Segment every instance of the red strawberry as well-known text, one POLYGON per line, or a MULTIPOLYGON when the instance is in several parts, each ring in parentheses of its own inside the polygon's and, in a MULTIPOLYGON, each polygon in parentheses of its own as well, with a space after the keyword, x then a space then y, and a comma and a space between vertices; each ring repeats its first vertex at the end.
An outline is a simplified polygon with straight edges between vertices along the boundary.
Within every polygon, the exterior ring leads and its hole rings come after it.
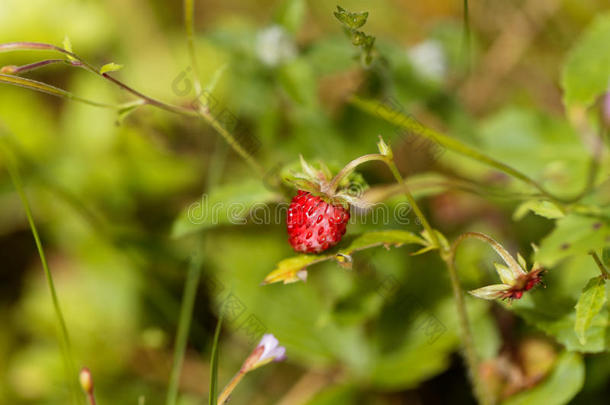
POLYGON ((321 198, 300 189, 293 199, 287 213, 287 228, 289 236, 289 242, 295 251, 305 253, 319 253, 337 244, 345 233, 347 223, 350 217, 349 211, 341 205, 335 205, 328 203, 321 198))

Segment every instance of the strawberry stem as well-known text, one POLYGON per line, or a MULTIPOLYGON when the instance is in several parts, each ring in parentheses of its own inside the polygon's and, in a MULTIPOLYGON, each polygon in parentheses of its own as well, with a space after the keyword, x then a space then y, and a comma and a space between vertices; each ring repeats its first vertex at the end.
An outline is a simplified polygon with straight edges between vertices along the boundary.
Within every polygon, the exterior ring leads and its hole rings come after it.
POLYGON ((392 159, 387 158, 389 157, 384 156, 384 160, 387 165, 398 183, 401 184, 404 193, 408 201, 414 212, 420 221, 422 225, 427 232, 434 246, 440 248, 441 246, 437 235, 427 220, 425 216, 417 204, 409 189, 407 185, 392 159))
POLYGON ((351 161, 339 171, 339 172, 331 181, 328 186, 328 190, 322 190, 330 195, 334 194, 340 182, 346 177, 354 171, 356 167, 364 163, 372 161, 382 161, 387 165, 396 180, 401 186, 409 204, 420 221, 425 230, 427 231, 435 247, 440 247, 439 241, 435 231, 434 231, 416 202, 391 157, 381 154, 368 154, 359 157, 351 161))
POLYGON ((526 274, 526 272, 521 266, 505 248, 498 242, 489 236, 485 234, 477 232, 466 232, 458 237, 458 238, 454 243, 452 249, 457 249, 457 246, 464 240, 468 238, 473 238, 478 239, 490 245, 503 260, 510 269, 514 273, 515 277, 526 274))
POLYGON ((602 278, 606 280, 610 278, 610 273, 605 265, 604 265, 599 256, 595 251, 590 251, 589 253, 592 257, 600 270, 602 278))
POLYGON ((444 257, 446 263, 448 268, 460 326, 462 336, 463 354, 468 370, 469 376, 473 386, 475 395, 479 404, 487 405, 493 403, 490 394, 479 378, 479 360, 476 352, 472 333, 461 286, 455 265, 455 255, 457 247, 461 241, 467 237, 463 235, 456 240, 452 246, 448 257, 444 257))
POLYGON ((354 171, 356 167, 364 163, 377 160, 378 161, 386 162, 386 156, 379 154, 368 154, 359 157, 351 161, 339 171, 335 177, 331 181, 328 186, 328 190, 321 190, 326 191, 331 195, 335 193, 338 186, 340 182, 354 171))

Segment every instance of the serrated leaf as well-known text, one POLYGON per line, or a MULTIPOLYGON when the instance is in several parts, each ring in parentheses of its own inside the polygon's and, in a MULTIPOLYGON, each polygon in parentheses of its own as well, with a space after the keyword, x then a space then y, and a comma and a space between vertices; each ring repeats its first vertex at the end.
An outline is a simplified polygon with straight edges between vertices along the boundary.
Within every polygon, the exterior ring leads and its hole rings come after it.
POLYGON ((577 106, 584 107, 590 106, 598 96, 607 90, 610 83, 610 53, 607 48, 610 41, 610 14, 606 13, 598 16, 588 27, 582 37, 577 41, 576 46, 572 49, 564 66, 561 83, 564 91, 564 103, 569 108, 577 106))
POLYGON ((304 276, 300 271, 306 271, 307 267, 333 258, 338 255, 349 256, 354 252, 382 245, 389 246, 401 246, 405 244, 415 244, 426 245, 425 241, 411 232, 396 230, 365 233, 354 237, 345 237, 343 241, 336 247, 324 253, 317 255, 300 255, 280 261, 274 270, 266 276, 262 284, 269 284, 279 282, 286 284, 303 280, 304 276))
MULTIPOLYGON (((176 238, 207 229, 220 225, 245 224, 250 211, 257 204, 278 201, 280 197, 274 192, 266 188, 263 182, 255 180, 247 180, 240 183, 227 184, 214 189, 186 207, 174 222, 172 232, 172 237, 176 238)), ((268 205, 264 209, 271 209, 268 205)))
POLYGON ((502 405, 536 405, 540 404, 549 405, 561 405, 569 403, 572 398, 580 391, 584 383, 585 371, 584 363, 581 356, 577 353, 563 352, 559 357, 551 373, 541 382, 532 388, 526 391, 513 396, 502 402, 502 405))
POLYGON ((546 277, 547 288, 539 288, 524 295, 522 299, 514 301, 505 307, 554 339, 569 351, 596 353, 610 349, 610 320, 608 316, 608 305, 603 306, 591 320, 590 326, 585 330, 586 340, 584 344, 579 340, 574 328, 577 316, 575 307, 581 293, 580 289, 573 287, 585 285, 592 278, 599 274, 599 270, 589 255, 570 257, 560 266, 549 271, 546 277))
POLYGON ((515 211, 513 215, 513 219, 518 220, 522 219, 530 211, 535 214, 549 219, 556 219, 561 218, 565 216, 564 214, 558 206, 552 202, 543 200, 529 200, 519 205, 515 211))
POLYGON ((334 12, 335 17, 343 24, 350 29, 357 29, 363 26, 367 22, 368 16, 368 12, 350 12, 338 6, 337 7, 337 11, 334 12))
POLYGON ((606 294, 605 280, 601 277, 596 277, 589 280, 589 281, 583 290, 575 307, 576 311, 576 319, 574 329, 581 344, 585 345, 587 340, 586 333, 591 325, 592 320, 601 310, 607 299, 606 294))
POLYGON ((100 74, 102 74, 110 72, 117 71, 123 68, 123 65, 121 65, 114 63, 109 63, 104 65, 103 65, 100 70, 100 74))

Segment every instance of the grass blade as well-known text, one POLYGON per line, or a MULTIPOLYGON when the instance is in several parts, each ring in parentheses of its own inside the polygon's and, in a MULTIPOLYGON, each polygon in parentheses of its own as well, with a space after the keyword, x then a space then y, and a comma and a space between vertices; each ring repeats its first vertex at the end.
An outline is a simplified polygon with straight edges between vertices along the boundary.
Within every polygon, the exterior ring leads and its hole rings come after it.
POLYGON ((219 344, 218 346, 222 322, 224 313, 222 307, 216 328, 213 343, 211 354, 210 367, 210 384, 209 401, 209 405, 216 405, 217 399, 218 370, 219 344))
POLYGON ((11 155, 6 149, 4 144, 0 144, 0 149, 5 157, 7 170, 21 200, 35 243, 38 253, 45 275, 47 284, 50 292, 56 318, 59 325, 60 333, 60 343, 68 380, 71 388, 72 403, 82 403, 76 379, 77 373, 71 353, 72 351, 67 326, 59 302, 53 279, 46 257, 37 228, 34 221, 29 201, 25 193, 17 165, 13 160, 11 155))
POLYGON ((33 80, 11 75, 0 74, 0 83, 10 84, 16 86, 21 87, 40 92, 63 98, 77 101, 98 107, 111 108, 115 109, 119 108, 118 106, 89 100, 74 95, 67 91, 51 85, 33 80))
POLYGON ((180 377, 187 343, 189 334, 193 309, 200 278, 203 259, 201 251, 195 254, 191 260, 184 289, 176 338, 173 362, 166 401, 166 405, 175 405, 177 400, 180 377))

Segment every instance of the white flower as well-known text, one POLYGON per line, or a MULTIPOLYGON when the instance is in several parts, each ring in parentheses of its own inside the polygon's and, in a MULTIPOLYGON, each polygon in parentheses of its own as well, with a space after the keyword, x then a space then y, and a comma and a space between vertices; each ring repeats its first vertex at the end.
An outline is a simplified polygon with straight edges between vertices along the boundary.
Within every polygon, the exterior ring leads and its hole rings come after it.
POLYGON ((437 40, 427 40, 412 47, 407 51, 408 57, 413 67, 416 71, 420 75, 433 80, 438 81, 442 80, 446 73, 447 69, 447 63, 445 54, 441 43, 437 40))
POLYGON ((295 57, 297 53, 295 43, 291 37, 281 26, 273 25, 263 30, 257 35, 256 44, 256 52, 259 59, 265 64, 272 67, 276 66, 295 57))

